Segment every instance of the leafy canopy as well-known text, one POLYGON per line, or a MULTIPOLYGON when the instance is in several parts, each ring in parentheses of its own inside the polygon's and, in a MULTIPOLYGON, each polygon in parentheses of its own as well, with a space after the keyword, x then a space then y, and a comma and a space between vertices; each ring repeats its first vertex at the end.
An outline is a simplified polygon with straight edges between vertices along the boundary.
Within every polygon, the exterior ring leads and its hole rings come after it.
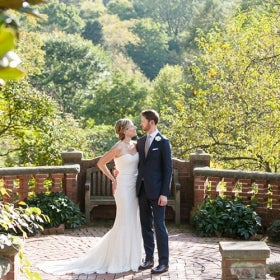
POLYGON ((279 73, 280 54, 279 19, 279 5, 268 4, 236 15, 223 30, 217 27, 207 34, 200 32, 197 39, 198 45, 203 53, 188 66, 189 82, 181 89, 182 97, 181 102, 176 102, 176 110, 166 110, 165 118, 169 124, 166 133, 175 147, 174 151, 176 156, 180 158, 187 158, 189 153, 201 148, 212 155, 216 166, 256 170, 272 171, 277 172, 280 166, 280 145, 279 141, 280 123, 280 107, 279 90, 280 86, 279 73))

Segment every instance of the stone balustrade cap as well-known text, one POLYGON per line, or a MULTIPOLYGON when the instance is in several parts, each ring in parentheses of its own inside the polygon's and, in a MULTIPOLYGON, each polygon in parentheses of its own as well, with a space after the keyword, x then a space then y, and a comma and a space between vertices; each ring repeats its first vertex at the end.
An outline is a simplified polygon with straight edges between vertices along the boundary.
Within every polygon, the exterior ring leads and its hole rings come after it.
POLYGON ((68 164, 70 165, 56 166, 46 166, 26 167, 14 167, 0 168, 0 176, 14 175, 33 174, 45 174, 66 173, 72 173, 76 174, 80 172, 80 165, 78 164, 68 164))
POLYGON ((266 243, 262 241, 223 241, 219 242, 219 249, 221 254, 223 258, 230 259, 264 259, 269 258, 270 254, 270 250, 266 243))
POLYGON ((229 170, 223 169, 216 169, 208 167, 195 167, 193 171, 194 175, 199 176, 205 176, 209 177, 209 176, 213 177, 230 178, 241 179, 262 180, 272 180, 279 181, 280 179, 280 174, 278 173, 264 172, 253 171, 233 170, 227 169, 229 170))

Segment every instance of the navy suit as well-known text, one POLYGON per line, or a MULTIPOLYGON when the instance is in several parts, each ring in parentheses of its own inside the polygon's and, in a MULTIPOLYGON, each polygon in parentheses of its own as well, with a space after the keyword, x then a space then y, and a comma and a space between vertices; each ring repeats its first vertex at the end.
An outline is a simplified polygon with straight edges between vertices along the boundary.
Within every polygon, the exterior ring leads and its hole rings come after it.
POLYGON ((169 196, 172 172, 172 160, 170 143, 168 139, 158 133, 152 142, 146 157, 145 156, 145 142, 147 137, 146 135, 140 138, 137 142, 137 148, 139 155, 139 160, 138 175, 136 185, 136 189, 139 200, 141 226, 146 256, 146 260, 153 260, 154 248, 155 248, 154 239, 154 234, 153 227, 155 230, 159 260, 159 264, 168 265, 169 258, 168 234, 165 225, 165 206, 158 206, 158 200, 160 195, 169 196))

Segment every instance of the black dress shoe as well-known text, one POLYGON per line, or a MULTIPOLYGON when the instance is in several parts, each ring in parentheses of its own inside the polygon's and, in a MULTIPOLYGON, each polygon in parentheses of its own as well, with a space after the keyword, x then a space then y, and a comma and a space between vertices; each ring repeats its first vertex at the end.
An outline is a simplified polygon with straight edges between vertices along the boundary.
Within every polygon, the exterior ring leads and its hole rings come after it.
POLYGON ((143 263, 143 264, 139 266, 139 270, 145 270, 150 268, 153 267, 154 263, 154 261, 152 260, 148 260, 143 263))
POLYGON ((163 265, 159 265, 151 270, 151 273, 154 274, 160 274, 165 272, 168 271, 168 265, 167 265, 161 264, 163 265))

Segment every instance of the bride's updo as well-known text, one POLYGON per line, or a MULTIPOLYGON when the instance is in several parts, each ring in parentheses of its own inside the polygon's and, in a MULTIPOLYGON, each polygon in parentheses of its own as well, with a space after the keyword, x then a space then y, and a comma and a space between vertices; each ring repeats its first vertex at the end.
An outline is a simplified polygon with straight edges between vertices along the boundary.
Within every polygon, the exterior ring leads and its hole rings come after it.
POLYGON ((127 119, 118 119, 120 120, 116 121, 115 126, 115 132, 117 136, 119 139, 120 140, 124 140, 125 136, 124 132, 129 126, 132 123, 131 120, 127 119))

